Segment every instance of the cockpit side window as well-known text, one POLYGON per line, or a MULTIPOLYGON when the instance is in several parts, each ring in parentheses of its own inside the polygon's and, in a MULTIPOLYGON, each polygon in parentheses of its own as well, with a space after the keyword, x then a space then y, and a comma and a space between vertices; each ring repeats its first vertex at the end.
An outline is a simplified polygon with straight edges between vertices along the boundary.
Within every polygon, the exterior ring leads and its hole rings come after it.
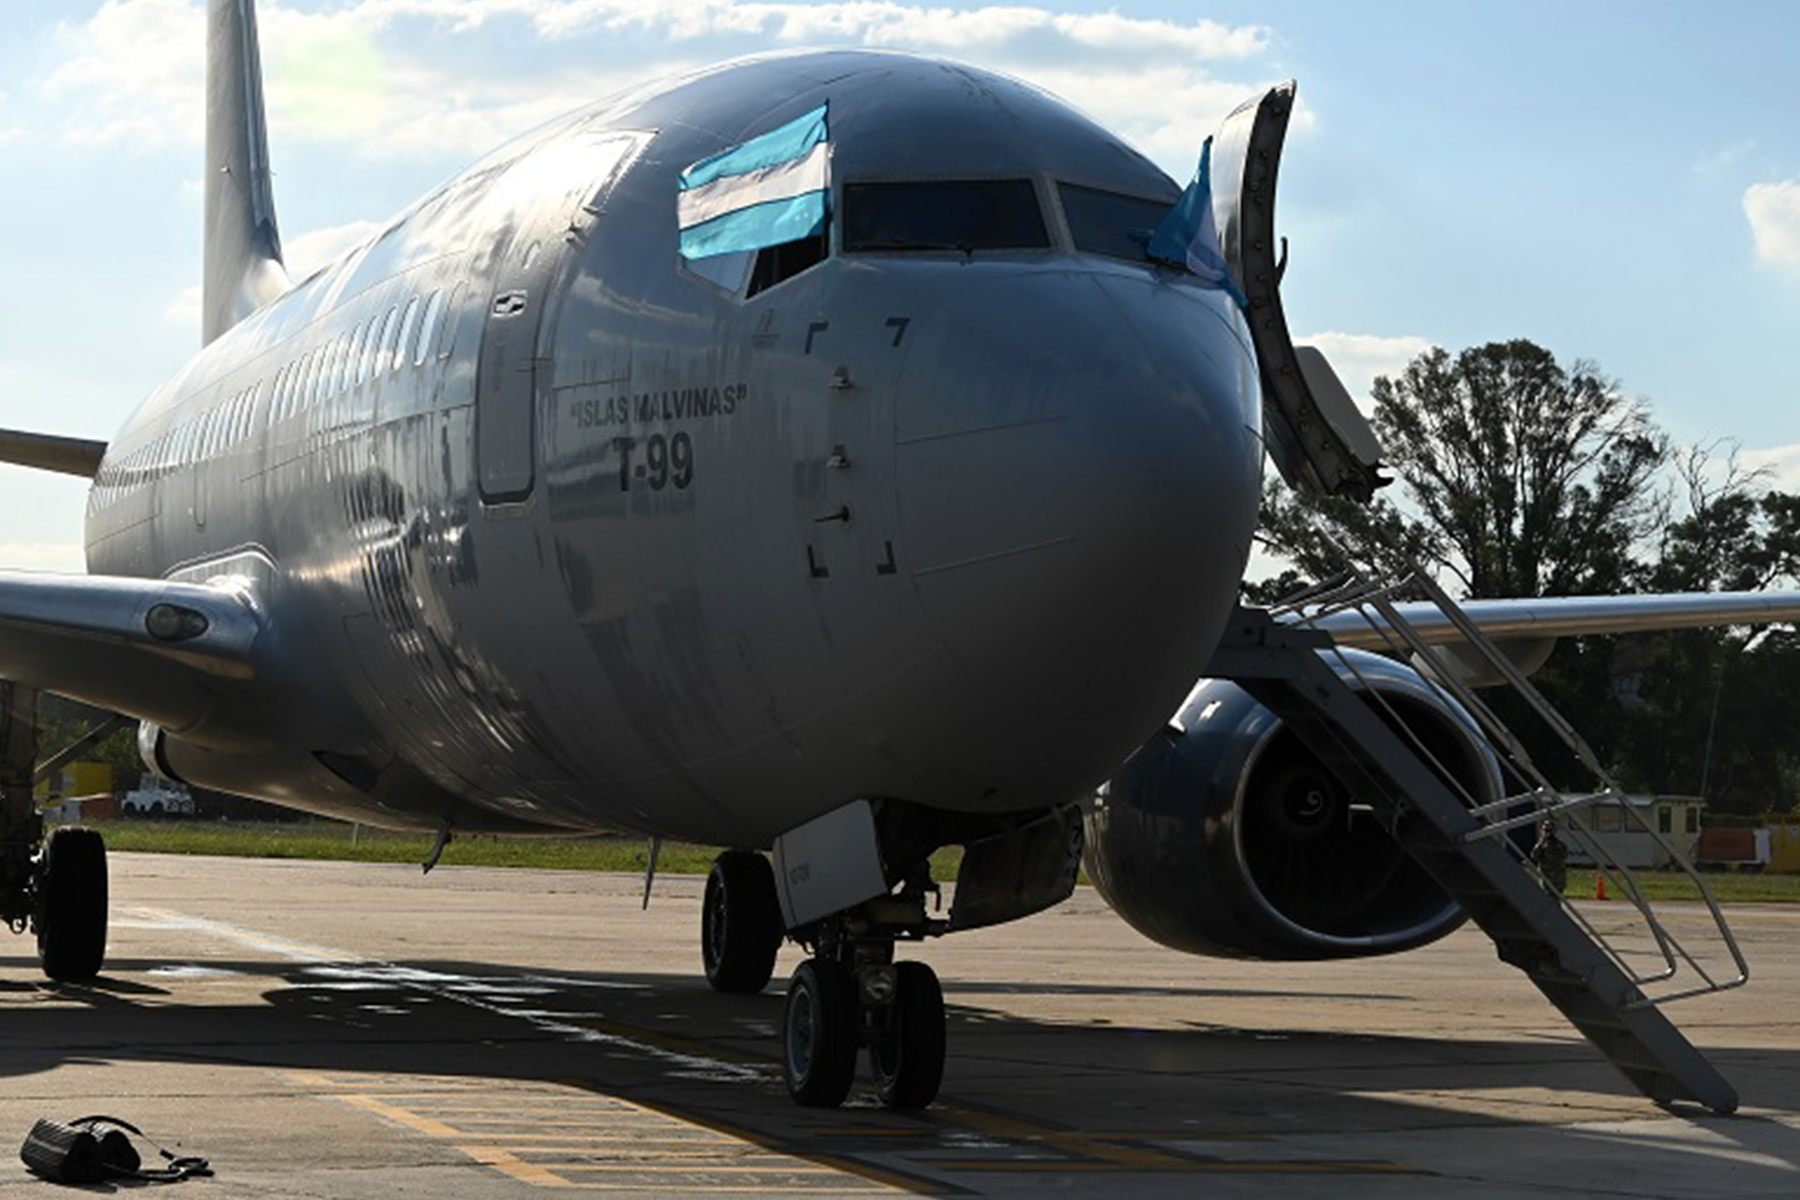
POLYGON ((758 252, 746 295, 751 297, 824 261, 830 251, 827 235, 821 235, 763 248, 758 252))
POLYGON ((843 185, 843 247, 846 252, 916 251, 951 250, 967 253, 981 250, 1048 249, 1051 243, 1034 185, 1029 179, 940 181, 852 182, 843 185))
POLYGON ((1150 234, 1171 210, 1173 202, 1146 198, 1063 182, 1058 187, 1074 246, 1078 251, 1133 261, 1146 261, 1150 234))

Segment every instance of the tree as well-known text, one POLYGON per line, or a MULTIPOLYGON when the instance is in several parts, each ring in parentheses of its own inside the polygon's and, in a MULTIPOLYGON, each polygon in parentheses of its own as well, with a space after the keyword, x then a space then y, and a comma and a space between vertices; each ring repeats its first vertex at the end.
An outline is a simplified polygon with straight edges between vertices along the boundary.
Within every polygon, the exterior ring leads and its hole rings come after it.
POLYGON ((1669 457, 1668 443, 1641 402, 1626 396, 1592 364, 1578 361, 1565 369, 1549 351, 1523 339, 1472 347, 1454 357, 1436 347, 1413 360, 1398 379, 1376 379, 1374 426, 1402 489, 1401 504, 1381 499, 1369 508, 1272 491, 1265 505, 1264 539, 1279 553, 1293 557, 1302 571, 1328 564, 1334 539, 1385 570, 1394 546, 1456 579, 1468 598, 1617 591, 1632 583, 1633 546, 1652 529, 1658 514, 1656 476, 1669 457))
MULTIPOLYGON (((1408 556, 1469 598, 1658 591, 1751 590, 1800 576, 1800 497, 1764 490, 1765 479, 1743 468, 1734 449, 1717 445, 1673 452, 1641 402, 1627 397, 1591 363, 1560 366, 1549 352, 1523 339, 1470 348, 1453 357, 1437 348, 1413 360, 1399 378, 1376 380, 1374 423, 1400 496, 1365 507, 1271 488, 1264 500, 1262 538, 1298 571, 1263 585, 1258 599, 1332 576, 1344 567, 1340 544, 1385 583, 1402 577, 1408 556)), ((1581 732, 1627 788, 1705 792, 1715 808, 1754 812, 1791 805, 1800 779, 1800 737, 1791 705, 1778 701, 1800 671, 1800 636, 1724 629, 1566 640, 1534 680, 1558 710, 1578 715, 1581 732)), ((1521 736, 1540 767, 1568 786, 1585 786, 1584 774, 1515 697, 1496 694, 1484 697, 1521 736)))

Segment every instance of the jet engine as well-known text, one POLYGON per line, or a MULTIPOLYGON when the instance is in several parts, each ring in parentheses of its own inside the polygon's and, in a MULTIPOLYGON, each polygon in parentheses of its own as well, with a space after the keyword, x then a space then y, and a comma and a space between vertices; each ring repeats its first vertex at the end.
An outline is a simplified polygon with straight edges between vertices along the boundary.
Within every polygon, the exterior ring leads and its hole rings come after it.
MULTIPOLYGON (((1203 680, 1167 730, 1151 738, 1104 787, 1088 816, 1086 870, 1103 897, 1131 926, 1164 945, 1201 955, 1277 960, 1318 960, 1394 953, 1427 944, 1452 932, 1465 919, 1462 910, 1393 840, 1366 799, 1349 787, 1272 712, 1228 680, 1203 680)), ((1501 796, 1498 762, 1472 719, 1406 665, 1376 655, 1348 650, 1357 671, 1340 668, 1354 688, 1378 692, 1390 724, 1401 723, 1441 771, 1481 804, 1501 796)))

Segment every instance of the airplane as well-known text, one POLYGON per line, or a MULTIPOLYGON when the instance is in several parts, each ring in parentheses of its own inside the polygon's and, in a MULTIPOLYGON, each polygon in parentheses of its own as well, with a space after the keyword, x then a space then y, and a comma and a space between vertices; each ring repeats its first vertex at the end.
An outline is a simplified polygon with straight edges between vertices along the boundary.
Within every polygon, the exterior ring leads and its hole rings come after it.
MULTIPOLYGON (((1324 489, 1369 492, 1379 460, 1321 359, 1288 341, 1268 229, 1291 89, 1273 89, 1233 116, 1217 140, 1212 208, 1229 275, 1145 243, 1188 193, 1124 141, 1036 88, 983 70, 897 53, 830 51, 759 56, 602 100, 508 144, 423 198, 338 261, 296 283, 283 264, 269 165, 254 0, 208 0, 204 347, 106 442, 0 432, 0 462, 90 477, 85 575, 0 571, 0 673, 12 702, 0 739, 15 784, 34 759, 33 688, 64 694, 138 720, 144 762, 160 776, 350 821, 452 835, 618 831, 725 846, 705 883, 701 963, 716 989, 761 992, 785 938, 810 951, 788 984, 780 1054, 790 1095, 805 1106, 842 1103, 865 1047, 880 1100, 910 1110, 937 1097, 947 1049, 943 990, 926 964, 896 959, 896 945, 1024 917, 1067 898, 1083 861, 1122 916, 1163 942, 1197 953, 1324 959, 1400 951, 1444 936, 1463 919, 1455 901, 1415 874, 1378 925, 1346 923, 1328 871, 1278 894, 1226 842, 1259 770, 1308 760, 1305 748, 1269 749, 1282 723, 1235 677, 1203 678, 1240 610, 1265 461, 1324 489), (927 860, 943 846, 965 847, 953 905, 943 916, 927 860), (1131 774, 1142 748, 1174 744, 1183 757, 1131 774)), ((43 830, 17 785, 0 808, 0 916, 35 931, 46 974, 91 979, 105 961, 105 844, 91 829, 43 830)), ((1492 602, 1471 609, 1477 625, 1512 638, 1800 618, 1800 596, 1726 595, 1492 602)), ((1423 696, 1419 670, 1385 657, 1381 678, 1423 696)), ((1360 832, 1328 854, 1388 854, 1360 832)), ((1454 647, 1465 634, 1441 621, 1427 636, 1454 647)), ((1462 730, 1445 701, 1417 702, 1462 730)), ((1340 622, 1344 645, 1375 644, 1340 622)))

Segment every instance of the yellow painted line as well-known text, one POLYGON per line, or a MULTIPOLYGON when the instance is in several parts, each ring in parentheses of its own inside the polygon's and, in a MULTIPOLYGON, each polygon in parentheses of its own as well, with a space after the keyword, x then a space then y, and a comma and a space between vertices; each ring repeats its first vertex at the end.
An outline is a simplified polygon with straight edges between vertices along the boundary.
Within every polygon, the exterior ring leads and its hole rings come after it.
POLYGON ((724 1184, 662 1183, 642 1181, 612 1182, 596 1180, 570 1184, 585 1191, 630 1193, 634 1195, 665 1194, 684 1196, 702 1194, 769 1194, 789 1196, 811 1193, 852 1194, 877 1194, 874 1190, 849 1188, 839 1185, 820 1186, 789 1181, 775 1184, 750 1184, 736 1183, 724 1184))
MULTIPOLYGON (((506 1093, 506 1113, 515 1114, 532 1111, 534 1106, 523 1101, 543 1101, 544 1112, 562 1112, 567 1120, 582 1114, 593 1115, 626 1114, 629 1110, 618 1105, 584 1105, 580 1102, 570 1106, 557 1096, 512 1096, 506 1093)), ((492 1112, 500 1102, 499 1095, 484 1105, 466 1105, 459 1103, 440 1105, 434 1101, 410 1101, 415 1108, 429 1108, 434 1112, 492 1112)), ((378 1088, 364 1088, 365 1092, 377 1092, 392 1099, 405 1099, 405 1092, 383 1092, 378 1088)), ((505 1117, 522 1121, 544 1121, 550 1117, 505 1117)), ((496 1122, 503 1117, 495 1117, 496 1122)))
MULTIPOLYGON (((1427 1174, 1419 1169, 1392 1162, 1294 1162, 1207 1159, 1170 1159, 1173 1165, 1142 1168, 1146 1173, 1253 1174, 1298 1174, 1302 1175, 1343 1174, 1352 1175, 1427 1174)), ((1011 1160, 916 1159, 921 1165, 948 1172, 965 1171, 990 1173, 1059 1174, 1119 1172, 1123 1164, 1113 1161, 1082 1161, 1036 1158, 1011 1160)))
POLYGON ((718 1137, 705 1130, 686 1131, 670 1130, 665 1134, 650 1136, 627 1133, 607 1133, 585 1134, 565 1132, 537 1134, 496 1132, 487 1130, 462 1130, 461 1134, 497 1143, 502 1142, 527 1146, 535 1142, 578 1143, 689 1146, 717 1144, 721 1147, 738 1144, 718 1137))
MULTIPOLYGON (((1007 1160, 959 1160, 951 1158, 920 1159, 921 1164, 943 1170, 998 1171, 1021 1169, 1031 1172, 1067 1171, 1075 1172, 1124 1170, 1166 1173, 1286 1173, 1403 1174, 1418 1173, 1415 1168, 1387 1161, 1304 1162, 1300 1161, 1234 1160, 1198 1157, 1141 1144, 1152 1139, 1143 1134, 1117 1135, 1059 1129, 1000 1114, 947 1107, 940 1111, 956 1123, 994 1138, 1071 1155, 1073 1159, 1021 1159, 1009 1168, 1007 1160)), ((1196 1135, 1190 1131, 1165 1140, 1193 1140, 1196 1135)))
MULTIPOLYGON (((800 1161, 813 1163, 833 1171, 883 1188, 922 1194, 937 1194, 945 1189, 937 1182, 909 1176, 849 1158, 792 1148, 778 1138, 751 1129, 735 1126, 712 1117, 670 1108, 662 1108, 649 1103, 620 1100, 648 1112, 661 1115, 686 1127, 708 1130, 722 1136, 800 1161)), ((591 1090, 592 1085, 579 1081, 570 1081, 570 1086, 591 1090)))
POLYGON ((370 1095, 337 1095, 330 1098, 367 1110, 428 1136, 443 1139, 455 1139, 465 1137, 465 1133, 443 1123, 388 1103, 371 1096, 370 1095))
POLYGON ((326 1076, 310 1072, 287 1072, 283 1075, 290 1082, 298 1086, 308 1088, 331 1088, 339 1086, 326 1076))
POLYGON ((572 1187, 577 1185, 539 1165, 525 1162, 503 1148, 476 1146, 456 1146, 457 1150, 479 1163, 499 1171, 521 1182, 538 1187, 572 1187))
POLYGON ((674 1165, 665 1166, 645 1163, 584 1163, 569 1162, 557 1164, 558 1171, 637 1174, 680 1173, 702 1176, 715 1173, 753 1173, 773 1177, 796 1175, 841 1175, 837 1170, 811 1165, 776 1167, 746 1164, 674 1165))
POLYGON ((552 1120, 523 1117, 495 1116, 489 1117, 453 1110, 449 1112, 422 1105, 412 1105, 415 1109, 445 1114, 470 1125, 522 1126, 549 1129, 580 1129, 589 1128, 599 1121, 614 1125, 625 1124, 663 1128, 672 1124, 669 1118, 658 1115, 648 1117, 639 1113, 597 1113, 593 1118, 584 1120, 552 1120))
POLYGON ((656 1162, 683 1160, 706 1162, 751 1164, 759 1162, 791 1163, 793 1157, 753 1150, 729 1154, 717 1152, 671 1152, 647 1149, 635 1154, 595 1149, 583 1146, 501 1147, 521 1156, 580 1156, 569 1161, 605 1163, 656 1162))

